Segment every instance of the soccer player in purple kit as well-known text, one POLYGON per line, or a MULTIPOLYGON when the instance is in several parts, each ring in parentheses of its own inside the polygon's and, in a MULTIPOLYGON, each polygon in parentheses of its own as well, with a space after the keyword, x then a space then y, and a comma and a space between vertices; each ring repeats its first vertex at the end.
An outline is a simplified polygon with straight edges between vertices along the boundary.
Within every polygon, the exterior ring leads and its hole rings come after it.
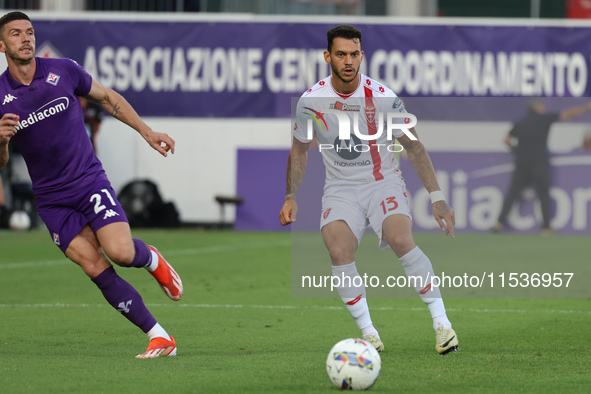
POLYGON ((98 104, 113 116, 136 130, 156 150, 165 157, 174 151, 175 141, 166 134, 155 132, 143 122, 129 103, 119 94, 95 81, 81 66, 69 59, 48 59, 35 57, 35 32, 29 17, 24 13, 16 11, 0 17, 0 51, 6 54, 8 68, 0 77, 0 97, 3 101, 0 110, 0 170, 9 160, 8 143, 13 142, 17 144, 26 162, 33 184, 39 214, 45 223, 54 242, 70 260, 79 265, 102 292, 108 303, 149 336, 148 350, 136 358, 151 358, 177 355, 176 343, 150 313, 138 292, 127 282, 117 275, 109 260, 120 266, 145 268, 152 274, 168 297, 177 302, 182 297, 183 289, 181 279, 156 248, 146 245, 142 240, 133 238, 126 216, 94 151, 86 131, 78 95, 98 104))

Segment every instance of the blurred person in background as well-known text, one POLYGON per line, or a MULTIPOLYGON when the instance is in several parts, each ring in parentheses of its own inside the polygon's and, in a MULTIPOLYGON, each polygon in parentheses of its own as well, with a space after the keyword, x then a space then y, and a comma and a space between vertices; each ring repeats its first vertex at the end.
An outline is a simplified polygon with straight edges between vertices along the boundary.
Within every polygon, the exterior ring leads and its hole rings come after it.
POLYGON ((5 227, 6 227, 6 223, 8 219, 6 218, 7 214, 5 194, 4 192, 3 177, 1 169, 0 171, 0 228, 5 227))
POLYGON ((559 112, 549 112, 543 100, 535 98, 529 101, 527 107, 527 115, 515 123, 504 139, 504 143, 513 151, 515 165, 511 181, 497 222, 491 231, 500 232, 506 223, 510 211, 515 202, 519 199, 525 187, 533 184, 541 205, 543 222, 541 231, 543 235, 553 234, 550 225, 550 161, 547 143, 552 124, 558 121, 568 121, 591 111, 591 103, 565 109, 559 112))
POLYGON ((582 149, 586 151, 591 151, 591 129, 585 131, 583 136, 582 149))
POLYGON ((104 115, 102 107, 96 103, 90 102, 83 97, 79 97, 81 107, 83 112, 84 122, 87 132, 93 146, 95 153, 97 153, 97 138, 101 123, 104 119, 104 115))

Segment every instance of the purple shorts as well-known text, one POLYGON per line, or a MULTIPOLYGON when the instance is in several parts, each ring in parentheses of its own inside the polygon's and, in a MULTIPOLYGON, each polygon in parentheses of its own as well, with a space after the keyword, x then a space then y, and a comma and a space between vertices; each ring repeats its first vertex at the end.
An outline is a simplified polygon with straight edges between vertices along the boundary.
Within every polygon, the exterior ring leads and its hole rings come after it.
POLYGON ((75 236, 88 224, 94 233, 106 225, 117 222, 129 222, 119 202, 113 189, 108 181, 99 181, 72 196, 59 199, 38 197, 37 209, 48 230, 54 242, 64 253, 75 236))

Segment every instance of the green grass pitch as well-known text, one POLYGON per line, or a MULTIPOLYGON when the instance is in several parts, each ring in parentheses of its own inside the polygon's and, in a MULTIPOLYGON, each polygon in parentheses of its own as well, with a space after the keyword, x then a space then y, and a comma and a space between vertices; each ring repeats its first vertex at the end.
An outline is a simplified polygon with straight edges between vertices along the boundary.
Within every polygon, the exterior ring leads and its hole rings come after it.
MULTIPOLYGON (((183 278, 185 293, 180 303, 169 300, 146 271, 118 268, 117 272, 137 288, 151 312, 177 341, 178 357, 140 361, 133 356, 145 350, 148 338, 107 304, 96 287, 77 266, 66 260, 43 229, 26 233, 0 231, 0 393, 261 393, 266 392, 337 393, 325 374, 324 363, 329 349, 339 340, 360 334, 339 298, 291 298, 290 233, 245 233, 186 230, 134 231, 134 235, 159 248, 183 278)), ((445 303, 460 340, 460 351, 443 356, 436 354, 430 316, 421 301, 417 298, 369 299, 373 320, 386 346, 380 377, 371 391, 377 393, 408 392, 500 392, 589 392, 591 385, 591 301, 587 298, 448 298, 445 303)), ((491 259, 545 261, 560 267, 560 258, 573 258, 563 252, 588 250, 588 237, 542 237, 521 235, 459 234, 453 241, 440 234, 416 234, 415 238, 439 271, 445 259, 465 259, 469 262, 479 256, 491 259), (557 253, 534 251, 532 245, 557 253), (502 248, 492 246, 501 242, 502 248)), ((320 262, 330 272, 327 254, 320 262)), ((368 235, 372 247, 376 239, 368 235)))

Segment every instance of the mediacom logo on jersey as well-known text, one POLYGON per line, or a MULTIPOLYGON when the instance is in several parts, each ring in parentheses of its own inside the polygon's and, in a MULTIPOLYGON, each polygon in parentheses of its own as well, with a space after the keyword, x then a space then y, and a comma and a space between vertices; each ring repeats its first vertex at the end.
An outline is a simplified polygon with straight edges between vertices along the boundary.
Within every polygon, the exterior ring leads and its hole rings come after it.
POLYGON ((66 97, 60 97, 47 103, 35 111, 31 112, 26 118, 23 116, 22 120, 19 121, 16 130, 21 130, 27 127, 45 119, 60 113, 66 110, 69 106, 69 99, 66 97))
MULTIPOLYGON (((319 151, 326 149, 346 150, 361 153, 370 151, 370 147, 377 147, 378 151, 383 146, 390 152, 401 152, 402 146, 394 143, 393 130, 400 130, 413 141, 418 138, 409 130, 417 125, 417 119, 415 115, 408 113, 404 113, 403 118, 400 112, 378 112, 373 107, 371 111, 366 110, 367 125, 370 130, 376 133, 365 135, 360 132, 359 121, 359 115, 356 111, 352 113, 353 121, 353 127, 351 127, 350 115, 339 110, 333 109, 329 109, 322 111, 313 111, 317 114, 327 115, 331 114, 337 117, 339 130, 339 135, 337 141, 348 141, 353 139, 354 143, 346 144, 319 144, 319 151), (381 144, 371 143, 371 141, 377 141, 382 135, 385 130, 387 139, 391 143, 387 144, 381 144), (353 128, 354 136, 350 133, 353 128), (369 143, 364 143, 360 141, 366 141, 369 143)), ((312 119, 307 119, 307 136, 310 141, 313 137, 313 124, 312 119)))

